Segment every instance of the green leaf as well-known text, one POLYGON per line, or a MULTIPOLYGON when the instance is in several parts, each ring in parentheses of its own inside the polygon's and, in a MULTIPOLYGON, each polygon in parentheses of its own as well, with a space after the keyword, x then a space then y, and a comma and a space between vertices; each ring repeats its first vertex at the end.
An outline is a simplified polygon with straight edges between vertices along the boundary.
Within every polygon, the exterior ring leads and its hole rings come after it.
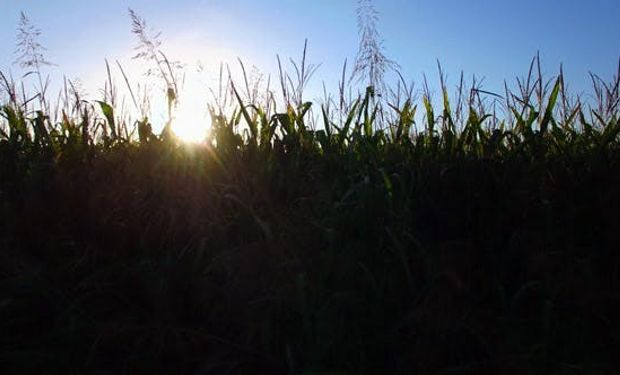
POLYGON ((561 76, 556 81, 553 89, 550 95, 548 103, 546 107, 544 116, 540 124, 540 132, 544 134, 547 131, 548 125, 553 115, 553 111, 555 107, 560 90, 562 82, 561 76))
POLYGON ((250 131, 250 141, 255 147, 258 143, 258 128, 256 122, 252 118, 247 110, 247 107, 244 105, 242 100, 236 89, 233 84, 232 88, 235 95, 240 106, 240 109, 243 116, 249 127, 250 131))
POLYGON ((103 114, 106 119, 112 135, 112 138, 115 139, 117 138, 116 125, 115 126, 114 112, 113 107, 107 103, 102 101, 97 101, 98 105, 99 104, 103 114))
POLYGON ((434 130, 435 118, 433 107, 428 97, 424 95, 423 102, 426 111, 427 125, 427 131, 431 136, 434 130))

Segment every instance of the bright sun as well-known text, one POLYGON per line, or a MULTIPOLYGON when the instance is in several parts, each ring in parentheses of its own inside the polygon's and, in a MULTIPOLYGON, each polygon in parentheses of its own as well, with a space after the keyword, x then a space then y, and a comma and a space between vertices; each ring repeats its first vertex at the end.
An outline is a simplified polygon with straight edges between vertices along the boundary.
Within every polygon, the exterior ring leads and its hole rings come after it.
POLYGON ((197 143, 204 141, 210 127, 210 117, 208 114, 206 102, 201 96, 196 93, 190 92, 184 92, 185 95, 181 96, 180 100, 173 113, 172 129, 176 136, 186 142, 197 143))

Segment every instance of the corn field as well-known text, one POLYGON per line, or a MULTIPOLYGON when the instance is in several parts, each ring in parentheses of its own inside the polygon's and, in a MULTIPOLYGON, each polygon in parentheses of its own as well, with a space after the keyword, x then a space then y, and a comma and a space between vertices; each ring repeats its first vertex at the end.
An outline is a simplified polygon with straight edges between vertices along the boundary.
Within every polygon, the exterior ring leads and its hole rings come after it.
MULTIPOLYGON (((224 80, 220 95, 209 106, 211 125, 203 143, 189 144, 175 136, 173 115, 159 133, 146 115, 133 120, 122 111, 111 80, 101 101, 84 100, 68 81, 56 104, 43 89, 33 95, 9 75, 0 74, 0 370, 7 374, 63 373, 192 374, 350 374, 401 373, 612 374, 618 370, 620 274, 618 235, 620 221, 619 75, 608 83, 592 74, 592 99, 583 100, 566 91, 564 73, 545 81, 535 58, 526 77, 501 95, 461 81, 454 93, 441 79, 438 102, 427 85, 418 95, 401 82, 378 96, 373 85, 350 97, 341 92, 321 102, 303 101, 303 88, 315 69, 301 61, 292 77, 281 71, 281 94, 256 95, 251 85, 224 80)), ((157 61, 166 77, 168 112, 172 112, 177 99, 172 66, 165 57, 157 61)))

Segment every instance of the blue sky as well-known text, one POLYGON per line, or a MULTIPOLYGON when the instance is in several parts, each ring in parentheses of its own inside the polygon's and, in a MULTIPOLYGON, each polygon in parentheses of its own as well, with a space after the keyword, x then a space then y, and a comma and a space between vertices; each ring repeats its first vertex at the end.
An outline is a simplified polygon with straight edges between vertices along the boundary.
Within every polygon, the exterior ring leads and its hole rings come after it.
MULTIPOLYGON (((71 78, 80 78, 90 93, 103 84, 105 58, 116 60, 140 70, 131 59, 136 42, 131 32, 126 8, 131 7, 153 27, 162 32, 163 48, 172 57, 193 66, 199 59, 213 75, 219 61, 234 62, 237 57, 267 74, 276 72, 276 53, 284 58, 300 56, 305 37, 309 39, 309 62, 322 64, 314 79, 315 89, 324 81, 331 85, 338 80, 344 59, 351 65, 356 53, 358 41, 355 13, 356 0, 179 0, 175 1, 141 0, 88 1, 80 0, 0 0, 0 46, 0 70, 18 76, 22 70, 12 65, 17 22, 21 10, 43 31, 41 41, 47 48, 47 58, 58 65, 49 69, 55 80, 63 74, 71 78)), ((401 65, 403 76, 419 83, 425 72, 433 83, 437 78, 436 59, 440 60, 449 77, 449 83, 455 85, 461 69, 469 78, 473 74, 485 78, 485 89, 500 92, 504 79, 514 83, 514 77, 525 75, 532 57, 540 50, 545 75, 554 75, 562 62, 570 86, 574 92, 587 92, 589 70, 609 79, 616 71, 620 54, 620 28, 615 26, 620 15, 620 0, 527 0, 513 1, 491 0, 375 0, 375 6, 380 14, 379 28, 385 42, 386 54, 401 65)))

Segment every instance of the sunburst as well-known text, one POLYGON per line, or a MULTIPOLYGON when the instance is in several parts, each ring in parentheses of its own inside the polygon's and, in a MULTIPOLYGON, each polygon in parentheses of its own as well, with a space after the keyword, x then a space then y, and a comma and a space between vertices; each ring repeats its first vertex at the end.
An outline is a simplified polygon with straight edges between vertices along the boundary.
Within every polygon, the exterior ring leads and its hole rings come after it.
POLYGON ((186 142, 197 143, 204 141, 210 128, 210 117, 208 114, 206 100, 200 98, 199 93, 185 90, 173 112, 172 126, 172 130, 177 137, 186 142))

